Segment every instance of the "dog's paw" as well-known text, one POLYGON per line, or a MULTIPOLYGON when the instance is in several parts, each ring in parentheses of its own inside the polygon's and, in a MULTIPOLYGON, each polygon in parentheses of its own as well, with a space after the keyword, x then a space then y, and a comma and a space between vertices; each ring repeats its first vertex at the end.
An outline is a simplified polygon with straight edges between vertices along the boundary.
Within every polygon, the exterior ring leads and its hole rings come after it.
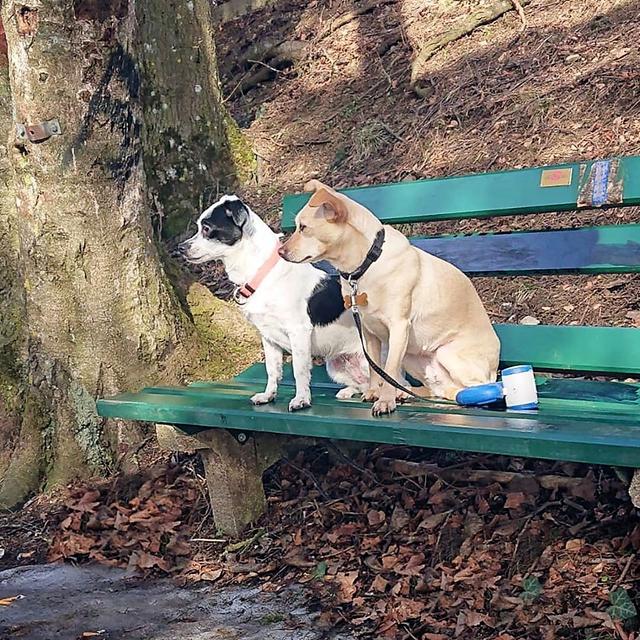
POLYGON ((296 396, 290 401, 289 406, 289 411, 296 411, 301 410, 307 408, 311 406, 311 399, 308 397, 298 397, 296 396))
POLYGON ((363 402, 376 402, 379 398, 379 389, 370 388, 362 394, 362 398, 361 398, 363 402))
POLYGON ((396 390, 396 402, 401 403, 403 403, 413 398, 414 397, 405 392, 400 390, 396 390))
POLYGON ((337 392, 335 397, 338 399, 349 399, 353 397, 357 393, 357 389, 350 387, 345 387, 337 392))
POLYGON ((276 397, 276 393, 274 391, 273 393, 261 392, 262 393, 257 393, 250 398, 251 402, 255 405, 260 405, 269 403, 274 401, 276 397))
POLYGON ((392 413, 396 408, 396 404, 395 400, 384 400, 378 399, 374 404, 372 408, 372 414, 375 416, 379 416, 392 413))

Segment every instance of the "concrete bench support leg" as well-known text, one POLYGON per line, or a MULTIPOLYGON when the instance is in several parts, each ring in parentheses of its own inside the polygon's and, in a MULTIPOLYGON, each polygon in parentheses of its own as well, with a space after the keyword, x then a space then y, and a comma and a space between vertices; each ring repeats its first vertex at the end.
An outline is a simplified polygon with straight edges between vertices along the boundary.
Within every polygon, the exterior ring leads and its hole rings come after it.
POLYGON ((215 525, 221 533, 235 537, 239 536, 245 527, 264 513, 266 503, 262 480, 262 473, 282 456, 280 439, 277 435, 259 434, 249 437, 245 443, 241 444, 226 430, 218 429, 207 429, 191 435, 172 425, 156 424, 156 432, 160 446, 165 449, 190 453, 198 451, 201 455, 204 463, 208 488, 215 525))
POLYGON ((629 493, 631 500, 633 504, 636 508, 640 508, 640 469, 636 469, 634 472, 629 489, 629 493))

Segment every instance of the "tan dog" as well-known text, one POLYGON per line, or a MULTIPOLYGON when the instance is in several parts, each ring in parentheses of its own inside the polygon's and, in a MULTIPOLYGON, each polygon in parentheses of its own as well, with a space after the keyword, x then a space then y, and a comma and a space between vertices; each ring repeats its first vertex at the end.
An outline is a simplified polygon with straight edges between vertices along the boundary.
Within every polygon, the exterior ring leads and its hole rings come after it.
MULTIPOLYGON (((359 294, 366 294, 366 302, 360 308, 367 350, 375 362, 381 365, 381 352, 386 345, 387 355, 383 371, 398 381, 403 369, 424 384, 428 394, 453 400, 461 388, 495 381, 499 358, 500 343, 480 299, 470 280, 456 267, 411 245, 405 236, 388 225, 383 225, 367 208, 313 179, 304 188, 315 192, 296 218, 296 230, 280 251, 282 257, 291 262, 316 262, 324 259, 344 274, 354 273, 363 264, 384 228, 384 240, 379 258, 371 264, 357 282, 359 294)), ((397 391, 371 370, 370 389, 362 396, 365 401, 374 401, 373 414, 379 415, 395 411, 397 391)), ((350 295, 351 288, 343 276, 341 280, 343 295, 350 295)))

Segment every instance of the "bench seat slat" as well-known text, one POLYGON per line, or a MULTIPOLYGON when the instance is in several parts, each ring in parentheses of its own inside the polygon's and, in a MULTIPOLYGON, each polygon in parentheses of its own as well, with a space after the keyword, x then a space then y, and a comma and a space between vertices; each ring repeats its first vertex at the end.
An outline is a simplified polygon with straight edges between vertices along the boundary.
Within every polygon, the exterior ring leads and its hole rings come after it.
MULTIPOLYGON (((384 222, 391 224, 450 219, 475 218, 575 210, 584 179, 588 174, 594 162, 576 163, 452 177, 345 189, 340 191, 368 208, 384 222), (567 186, 541 186, 542 171, 571 169, 571 183, 567 186)), ((622 205, 640 205, 640 155, 620 158, 620 175, 623 179, 622 205)), ((295 216, 308 200, 309 194, 286 195, 283 201, 282 229, 288 231, 293 229, 295 216)))
POLYGON ((431 447, 624 466, 640 466, 640 420, 637 414, 608 416, 606 412, 584 413, 571 406, 565 413, 558 407, 542 405, 537 413, 513 413, 445 407, 406 405, 390 416, 372 418, 369 406, 356 401, 340 401, 323 396, 307 411, 291 413, 287 411, 287 398, 283 395, 275 404, 252 408, 248 402, 248 393, 228 393, 224 386, 209 394, 203 389, 192 388, 190 393, 158 389, 153 392, 126 394, 99 401, 99 411, 102 416, 202 427, 213 427, 292 435, 431 447))
POLYGON ((412 244, 455 265, 469 275, 520 275, 544 273, 621 273, 640 272, 640 224, 630 224, 563 230, 428 238, 416 237, 411 239, 412 244))
POLYGON ((636 374, 640 372, 640 330, 634 328, 571 326, 497 324, 495 327, 501 341, 501 367, 525 363, 533 365, 534 370, 577 372, 596 372, 614 374, 636 374))
MULTIPOLYGON (((629 410, 640 413, 640 384, 593 380, 581 378, 563 378, 547 376, 537 376, 538 393, 541 398, 566 402, 579 402, 589 406, 611 407, 625 411, 629 410)), ((187 389, 197 391, 228 390, 237 390, 245 393, 262 391, 266 382, 266 373, 264 364, 256 363, 229 382, 192 382, 187 389)), ((330 396, 334 395, 340 387, 328 378, 325 367, 315 366, 312 371, 312 383, 315 395, 330 396)), ((281 386, 286 389, 295 387, 291 365, 287 364, 284 368, 281 386)), ((162 392, 167 387, 152 387, 144 390, 150 392, 162 392)), ((179 391, 187 390, 180 387, 179 391)))
MULTIPOLYGON (((538 392, 542 398, 551 398, 605 403, 621 404, 640 408, 640 384, 634 384, 596 380, 587 380, 583 378, 561 378, 549 376, 537 376, 538 392)), ((257 362, 228 382, 192 382, 187 389, 197 389, 240 388, 262 390, 268 378, 263 363, 257 362)), ((327 370, 322 366, 316 366, 312 368, 311 377, 314 392, 335 393, 340 387, 328 377, 327 370)), ((282 387, 295 387, 291 364, 286 364, 283 369, 282 379, 280 383, 282 387)), ((163 387, 151 387, 156 390, 163 387)))
MULTIPOLYGON (((595 399, 554 397, 553 392, 545 389, 543 384, 540 395, 540 406, 546 420, 557 417, 564 418, 568 416, 587 416, 591 418, 604 418, 608 421, 626 421, 631 417, 637 418, 640 411, 640 402, 613 402, 605 397, 595 399)), ((142 389, 141 394, 188 397, 194 400, 201 399, 209 401, 237 397, 243 397, 249 404, 249 398, 255 393, 263 390, 264 385, 247 385, 243 383, 234 384, 215 384, 206 388, 194 386, 186 388, 156 387, 142 389)), ((463 408, 452 402, 434 400, 428 404, 411 402, 400 410, 420 411, 424 410, 462 415, 487 415, 487 409, 479 408, 463 408)), ((338 388, 313 388, 314 405, 335 405, 335 394, 338 388)), ((342 401, 340 405, 345 407, 362 404, 359 399, 355 397, 349 400, 342 401)), ((282 398, 293 396, 293 391, 283 391, 282 398)))

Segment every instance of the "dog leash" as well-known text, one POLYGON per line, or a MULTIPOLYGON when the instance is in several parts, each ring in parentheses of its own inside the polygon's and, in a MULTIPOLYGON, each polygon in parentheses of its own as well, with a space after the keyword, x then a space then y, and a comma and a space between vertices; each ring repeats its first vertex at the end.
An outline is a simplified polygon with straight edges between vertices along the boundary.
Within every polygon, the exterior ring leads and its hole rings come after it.
POLYGON ((339 271, 341 277, 346 280, 351 290, 351 294, 344 297, 345 307, 351 309, 362 347, 365 358, 373 370, 384 380, 395 388, 422 402, 433 403, 438 402, 420 396, 411 390, 405 387, 385 372, 373 359, 367 352, 363 332, 359 306, 367 303, 366 293, 358 294, 358 281, 375 261, 380 257, 385 239, 385 230, 383 226, 377 233, 371 247, 360 266, 350 273, 339 271))
POLYGON ((384 380, 398 390, 402 391, 416 399, 423 402, 437 404, 441 402, 422 397, 411 390, 405 387, 385 372, 373 359, 367 352, 363 333, 361 315, 360 317, 359 305, 357 301, 357 282, 349 279, 347 281, 352 291, 350 298, 351 305, 350 306, 361 343, 364 355, 371 368, 384 380))

